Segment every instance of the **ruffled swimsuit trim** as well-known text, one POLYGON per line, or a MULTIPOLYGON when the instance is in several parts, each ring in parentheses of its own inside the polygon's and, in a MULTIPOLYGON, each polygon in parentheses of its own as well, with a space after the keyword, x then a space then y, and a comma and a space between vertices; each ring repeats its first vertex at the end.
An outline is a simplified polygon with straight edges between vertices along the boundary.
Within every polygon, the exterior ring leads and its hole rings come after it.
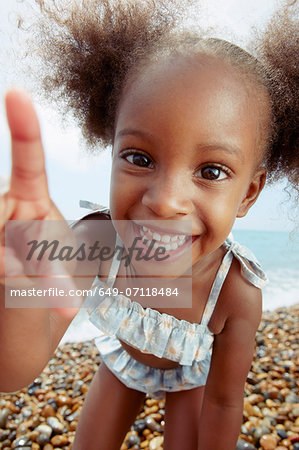
POLYGON ((123 347, 117 337, 107 336, 99 330, 99 336, 95 338, 95 343, 100 353, 101 359, 116 377, 128 387, 132 389, 136 389, 158 399, 163 399, 165 391, 170 392, 175 392, 192 389, 196 387, 205 385, 208 375, 210 366, 211 354, 208 354, 206 359, 200 363, 195 362, 190 366, 180 365, 172 369, 160 369, 143 364, 133 358, 123 347))
MULTIPOLYGON (((121 294, 117 295, 99 295, 99 288, 105 290, 113 285, 118 272, 119 261, 113 259, 107 283, 105 283, 96 276, 92 289, 92 293, 86 300, 84 306, 87 310, 91 322, 108 337, 116 337, 121 348, 118 339, 145 353, 149 353, 160 358, 165 358, 177 362, 182 365, 191 367, 195 363, 202 363, 210 358, 214 336, 208 328, 208 324, 214 310, 220 292, 232 262, 233 256, 237 258, 241 265, 243 276, 256 287, 261 288, 267 283, 267 279, 254 255, 246 248, 233 241, 230 235, 223 244, 227 251, 223 259, 214 281, 203 315, 201 323, 191 323, 150 308, 144 308, 138 303, 133 301, 121 294)), ((121 243, 120 238, 118 237, 117 246, 121 243)))
POLYGON ((122 295, 114 297, 105 296, 101 298, 101 304, 94 309, 88 311, 90 315, 89 319, 96 327, 109 336, 115 336, 125 342, 144 353, 149 353, 161 358, 166 358, 184 365, 192 365, 193 361, 201 361, 205 359, 207 353, 211 347, 213 340, 213 335, 209 330, 206 325, 187 322, 149 308, 144 309, 139 303, 130 300, 122 295))

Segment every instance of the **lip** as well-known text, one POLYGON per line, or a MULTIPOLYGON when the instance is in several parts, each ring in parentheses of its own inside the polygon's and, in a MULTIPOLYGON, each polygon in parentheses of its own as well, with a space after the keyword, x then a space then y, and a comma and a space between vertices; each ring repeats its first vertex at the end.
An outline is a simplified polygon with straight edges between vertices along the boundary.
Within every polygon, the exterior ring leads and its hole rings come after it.
POLYGON ((139 228, 142 227, 146 227, 153 231, 159 233, 157 234, 180 235, 192 236, 192 234, 190 231, 190 225, 189 228, 187 223, 187 225, 182 222, 182 224, 180 228, 176 227, 160 227, 155 225, 155 221, 143 221, 141 220, 139 221, 136 220, 132 223, 139 228))
MULTIPOLYGON (((192 243, 200 236, 192 236, 188 232, 186 242, 175 250, 169 250, 164 253, 163 256, 168 256, 167 258, 159 259, 155 260, 155 263, 164 264, 168 264, 175 261, 188 251, 191 251, 192 243)), ((147 226, 145 225, 140 225, 133 221, 133 227, 135 238, 136 236, 141 239, 138 243, 138 247, 142 249, 142 254, 144 255, 148 252, 148 248, 142 241, 143 236, 141 235, 140 230, 141 226, 147 226)), ((163 233, 162 232, 161 228, 153 227, 149 226, 147 227, 163 234, 168 234, 163 228, 163 233)), ((173 232, 169 234, 185 234, 181 232, 173 232)), ((152 255, 155 253, 155 249, 152 249, 150 255, 152 255)), ((191 261, 191 253, 190 255, 190 263, 191 261)))

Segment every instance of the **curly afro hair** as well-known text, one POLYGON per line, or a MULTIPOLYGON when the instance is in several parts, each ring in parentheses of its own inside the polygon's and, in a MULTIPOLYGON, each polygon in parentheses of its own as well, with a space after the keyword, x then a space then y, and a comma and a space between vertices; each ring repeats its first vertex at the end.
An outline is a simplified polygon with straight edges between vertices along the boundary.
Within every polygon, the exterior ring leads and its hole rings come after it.
POLYGON ((213 55, 227 61, 247 77, 252 86, 268 95, 271 111, 270 127, 267 123, 267 136, 264 154, 269 180, 275 180, 286 177, 298 193, 298 94, 298 33, 294 3, 283 7, 273 18, 263 33, 255 39, 252 54, 229 42, 206 36, 204 29, 194 33, 183 31, 179 26, 183 19, 187 16, 196 0, 76 0, 35 0, 39 10, 39 20, 30 31, 35 31, 34 36, 39 63, 39 71, 47 98, 57 101, 64 113, 71 111, 82 130, 83 135, 91 148, 99 148, 99 144, 109 145, 113 143, 115 119, 121 95, 134 67, 134 77, 146 65, 165 56, 188 53, 213 55))

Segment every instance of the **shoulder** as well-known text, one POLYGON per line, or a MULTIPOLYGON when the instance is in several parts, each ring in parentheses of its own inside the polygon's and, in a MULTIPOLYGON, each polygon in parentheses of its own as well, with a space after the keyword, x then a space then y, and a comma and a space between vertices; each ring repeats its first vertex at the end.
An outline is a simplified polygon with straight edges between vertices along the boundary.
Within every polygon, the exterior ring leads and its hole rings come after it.
POLYGON ((70 226, 76 230, 79 226, 83 227, 86 222, 91 221, 95 221, 104 220, 111 221, 111 218, 110 213, 108 208, 104 210, 92 211, 84 215, 80 218, 71 223, 70 226))
POLYGON ((220 296, 224 297, 229 304, 229 312, 227 320, 241 317, 247 318, 255 323, 259 322, 262 309, 262 291, 247 280, 242 273, 242 269, 239 261, 235 258, 233 258, 232 264, 220 296))
POLYGON ((84 216, 80 219, 71 224, 77 239, 82 240, 87 244, 91 245, 97 241, 103 245, 111 245, 115 243, 115 236, 116 234, 112 223, 110 214, 108 209, 103 211, 95 211, 88 214, 84 216))
POLYGON ((261 319, 262 309, 262 291, 247 280, 242 273, 241 263, 234 257, 231 266, 220 293, 216 308, 216 314, 212 316, 210 326, 211 330, 213 327, 217 335, 226 329, 231 328, 236 323, 241 323, 245 320, 247 327, 249 326, 255 333, 261 319))
POLYGON ((226 402, 238 402, 242 395, 244 384, 251 364, 255 343, 255 335, 261 319, 262 309, 262 297, 260 289, 252 285, 243 277, 239 262, 234 258, 233 262, 220 294, 217 306, 221 305, 223 317, 223 326, 219 333, 215 335, 214 340, 212 359, 207 391, 209 396, 215 399, 221 399, 226 402), (222 386, 226 386, 225 390, 222 386))

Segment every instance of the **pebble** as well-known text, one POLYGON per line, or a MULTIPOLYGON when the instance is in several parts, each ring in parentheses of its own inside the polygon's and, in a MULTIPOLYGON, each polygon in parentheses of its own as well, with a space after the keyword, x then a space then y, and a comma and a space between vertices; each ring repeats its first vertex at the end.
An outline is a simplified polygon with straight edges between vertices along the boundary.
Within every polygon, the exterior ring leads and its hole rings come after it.
POLYGON ((56 411, 51 404, 46 404, 41 413, 42 416, 46 418, 49 417, 54 417, 56 415, 56 411))
POLYGON ((145 423, 148 429, 152 431, 156 431, 161 432, 162 430, 162 428, 158 422, 150 416, 147 416, 145 419, 145 423))
POLYGON ((41 424, 34 430, 36 431, 40 434, 42 434, 48 437, 48 438, 50 437, 52 433, 52 429, 49 425, 45 424, 41 424))
POLYGON ((268 434, 271 431, 269 427, 263 424, 262 425, 257 427, 254 432, 253 435, 256 440, 257 441, 264 435, 268 434))
POLYGON ((255 450, 256 447, 253 445, 242 439, 239 439, 237 443, 236 450, 255 450))
POLYGON ((135 445, 139 446, 139 445, 141 441, 140 437, 138 435, 132 434, 131 434, 126 441, 126 442, 129 447, 133 447, 135 445))
MULTIPOLYGON (((299 359, 299 305, 288 308, 281 308, 275 311, 264 313, 256 338, 256 349, 245 387, 243 421, 236 450, 284 450, 299 450, 299 387, 297 383, 299 359)), ((100 362, 98 351, 92 342, 86 342, 66 344, 59 347, 54 356, 39 377, 34 380, 29 387, 14 394, 0 394, 0 449, 18 448, 36 450, 69 450, 73 441, 79 417, 85 397, 94 374, 97 370, 100 362)), ((165 403, 147 396, 143 407, 121 446, 121 450, 133 449, 163 450, 163 435, 165 411, 165 403)))
POLYGON ((13 441, 13 448, 21 447, 25 447, 28 443, 29 445, 30 439, 26 436, 24 437, 20 437, 13 441))
POLYGON ((43 433, 39 434, 36 440, 37 443, 43 446, 44 445, 48 443, 49 441, 49 436, 46 434, 43 433))
POLYGON ((55 417, 50 417, 48 418, 47 419, 47 423, 51 428, 53 431, 53 432, 58 434, 62 433, 64 429, 64 425, 55 417))
POLYGON ((146 427, 147 426, 145 420, 143 419, 137 419, 133 425, 133 429, 140 433, 142 433, 142 432, 146 427))
POLYGON ((261 437, 260 442, 261 447, 266 450, 275 450, 276 448, 277 442, 276 437, 270 434, 266 434, 261 437))
POLYGON ((9 416, 11 412, 8 408, 4 408, 4 409, 0 411, 0 428, 5 428, 6 426, 7 421, 9 416))
POLYGON ((160 448, 162 448, 164 438, 162 437, 164 436, 157 436, 152 439, 149 444, 149 450, 160 450, 160 448))
POLYGON ((286 439, 288 435, 287 435, 286 431, 282 429, 278 429, 277 431, 276 429, 277 435, 278 433, 279 438, 284 439, 286 439))
MULTIPOLYGON (((41 447, 35 442, 33 442, 30 448, 32 449, 30 450, 40 450, 41 447)), ((22 450, 21 448, 20 450, 22 450)))
POLYGON ((55 447, 59 447, 67 445, 69 441, 68 442, 68 437, 64 435, 56 435, 58 436, 54 436, 51 440, 51 444, 55 447))

